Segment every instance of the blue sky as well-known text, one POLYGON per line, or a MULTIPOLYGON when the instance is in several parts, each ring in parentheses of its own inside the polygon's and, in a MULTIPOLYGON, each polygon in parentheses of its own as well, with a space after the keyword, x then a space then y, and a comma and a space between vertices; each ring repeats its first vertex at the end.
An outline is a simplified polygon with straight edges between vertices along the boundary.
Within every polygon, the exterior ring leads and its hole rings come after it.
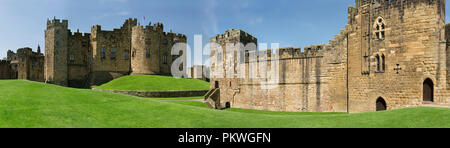
POLYGON ((105 29, 109 30, 120 27, 126 18, 138 18, 141 24, 160 22, 164 24, 166 30, 186 34, 191 48, 193 48, 193 39, 195 34, 202 34, 205 42, 211 37, 230 28, 242 29, 258 38, 259 42, 272 43, 280 43, 280 47, 293 46, 303 47, 314 44, 328 43, 347 23, 347 7, 354 4, 354 0, 0 0, 0 37, 0 58, 5 56, 8 49, 15 50, 22 47, 31 47, 35 50, 39 43, 44 50, 44 33, 46 20, 55 17, 69 20, 69 28, 73 31, 89 32, 92 25, 99 24, 105 29), (146 17, 145 23, 142 16, 146 17))

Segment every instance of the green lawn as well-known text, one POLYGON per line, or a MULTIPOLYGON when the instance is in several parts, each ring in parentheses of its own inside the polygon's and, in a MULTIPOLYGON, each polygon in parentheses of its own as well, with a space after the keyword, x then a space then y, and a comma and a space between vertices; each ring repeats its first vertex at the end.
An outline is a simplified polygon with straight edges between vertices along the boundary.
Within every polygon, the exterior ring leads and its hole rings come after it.
POLYGON ((432 108, 409 108, 391 111, 353 114, 307 113, 288 113, 259 111, 235 109, 225 110, 212 110, 195 102, 181 102, 159 101, 118 94, 79 89, 75 89, 26 81, 10 80, 0 82, 0 127, 110 127, 119 128, 123 127, 178 128, 262 128, 311 127, 315 128, 322 127, 425 127, 450 127, 450 109, 432 108))
POLYGON ((200 80, 194 79, 174 78, 169 76, 147 75, 138 75, 134 76, 127 76, 116 79, 112 81, 101 86, 94 86, 94 88, 102 89, 121 90, 147 91, 157 91, 180 90, 209 90, 210 86, 208 82, 200 80))

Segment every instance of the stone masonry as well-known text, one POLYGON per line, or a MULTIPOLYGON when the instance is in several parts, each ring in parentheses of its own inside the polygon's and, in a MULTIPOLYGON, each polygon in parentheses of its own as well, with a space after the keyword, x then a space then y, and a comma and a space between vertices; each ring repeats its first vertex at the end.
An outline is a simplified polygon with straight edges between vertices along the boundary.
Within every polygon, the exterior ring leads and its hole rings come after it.
POLYGON ((171 51, 173 45, 177 43, 186 43, 186 36, 181 34, 169 33, 164 32, 163 25, 159 22, 153 26, 149 25, 144 27, 138 24, 136 19, 127 19, 121 28, 112 30, 102 30, 101 25, 96 25, 91 28, 91 33, 81 33, 78 31, 73 33, 68 28, 68 20, 53 19, 47 21, 47 28, 45 32, 45 82, 65 86, 85 88, 94 85, 100 85, 118 77, 125 75, 134 74, 144 75, 149 74, 170 75, 172 62, 180 56, 172 56, 171 51))
POLYGON ((445 25, 445 0, 355 0, 356 7, 350 6, 348 10, 348 25, 327 44, 301 48, 295 47, 287 47, 274 50, 251 51, 247 50, 243 53, 230 52, 226 47, 230 43, 242 43, 248 46, 258 47, 256 38, 241 30, 229 30, 222 34, 212 38, 211 42, 222 46, 222 50, 211 48, 211 90, 205 98, 211 107, 216 108, 232 107, 276 111, 305 112, 367 112, 381 110, 388 110, 427 104, 450 104, 450 74, 450 34, 450 25, 445 25), (278 68, 279 79, 268 82, 265 76, 274 68, 278 68), (268 89, 263 89, 262 85, 275 86, 268 89), (266 63, 267 67, 260 67, 266 63), (243 73, 244 77, 237 77, 243 73))
POLYGON ((10 50, 7 52, 7 56, 6 60, 2 60, 0 66, 0 79, 23 79, 41 82, 45 81, 44 80, 44 56, 41 52, 39 45, 36 53, 32 49, 27 47, 18 49, 16 54, 10 50))

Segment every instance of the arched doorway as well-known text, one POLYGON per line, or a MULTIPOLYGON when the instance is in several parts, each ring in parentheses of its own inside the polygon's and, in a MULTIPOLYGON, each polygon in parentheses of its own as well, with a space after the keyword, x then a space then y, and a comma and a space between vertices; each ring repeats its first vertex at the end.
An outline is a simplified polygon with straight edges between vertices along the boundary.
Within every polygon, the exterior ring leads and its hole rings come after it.
POLYGON ((387 106, 386 101, 382 98, 381 97, 377 99, 376 106, 376 111, 383 111, 387 110, 387 106))
POLYGON ((231 108, 231 103, 230 102, 226 102, 225 105, 225 107, 226 109, 231 108))
POLYGON ((423 101, 428 102, 433 102, 434 100, 434 84, 432 80, 428 78, 428 79, 425 80, 423 84, 423 101))

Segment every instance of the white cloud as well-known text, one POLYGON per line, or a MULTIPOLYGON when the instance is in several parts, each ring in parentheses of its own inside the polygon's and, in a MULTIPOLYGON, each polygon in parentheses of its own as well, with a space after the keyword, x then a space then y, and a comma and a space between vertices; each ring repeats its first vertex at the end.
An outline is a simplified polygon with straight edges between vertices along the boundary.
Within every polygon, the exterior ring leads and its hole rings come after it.
POLYGON ((131 14, 131 12, 127 11, 120 11, 116 12, 110 13, 105 13, 101 15, 95 16, 94 15, 94 19, 102 19, 110 17, 123 16, 127 16, 131 14))
POLYGON ((260 16, 253 19, 250 19, 248 23, 248 24, 253 25, 260 24, 264 22, 264 17, 260 16))

